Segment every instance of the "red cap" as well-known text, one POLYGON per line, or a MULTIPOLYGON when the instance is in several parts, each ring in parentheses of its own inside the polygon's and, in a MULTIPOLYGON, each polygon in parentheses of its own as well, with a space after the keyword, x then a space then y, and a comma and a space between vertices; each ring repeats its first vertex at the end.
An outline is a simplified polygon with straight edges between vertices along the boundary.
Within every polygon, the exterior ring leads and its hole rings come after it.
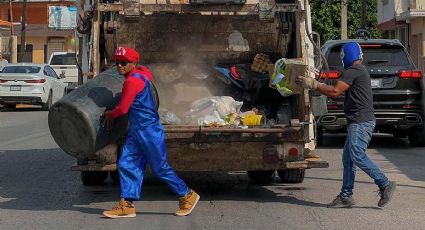
POLYGON ((126 61, 135 63, 138 62, 139 58, 139 55, 137 51, 131 48, 127 47, 118 47, 114 55, 113 54, 113 59, 117 61, 126 61))

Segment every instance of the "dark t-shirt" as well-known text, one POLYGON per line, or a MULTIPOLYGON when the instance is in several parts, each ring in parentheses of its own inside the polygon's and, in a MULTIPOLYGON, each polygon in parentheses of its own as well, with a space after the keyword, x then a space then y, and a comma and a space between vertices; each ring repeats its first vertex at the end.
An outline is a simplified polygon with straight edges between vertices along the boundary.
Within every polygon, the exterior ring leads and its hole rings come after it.
POLYGON ((357 64, 350 67, 344 71, 340 79, 350 85, 350 88, 345 92, 344 109, 348 124, 354 123, 358 123, 375 120, 374 114, 373 103, 373 96, 371 84, 371 79, 369 74, 365 66, 361 64, 357 64))

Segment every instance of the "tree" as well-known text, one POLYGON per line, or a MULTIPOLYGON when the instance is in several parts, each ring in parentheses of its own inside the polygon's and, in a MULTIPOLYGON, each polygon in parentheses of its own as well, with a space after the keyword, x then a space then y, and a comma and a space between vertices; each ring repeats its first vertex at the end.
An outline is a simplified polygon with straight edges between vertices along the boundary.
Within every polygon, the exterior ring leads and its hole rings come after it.
MULTIPOLYGON (((326 41, 330 39, 340 39, 341 30, 341 19, 340 15, 341 9, 341 0, 310 0, 312 23, 312 30, 318 32, 321 36, 321 41, 326 41)), ((362 0, 347 0, 348 8, 348 38, 355 38, 357 30, 361 28, 361 18, 362 0)), ((366 28, 370 33, 370 38, 380 38, 383 36, 377 27, 377 0, 367 0, 366 9, 366 28)))

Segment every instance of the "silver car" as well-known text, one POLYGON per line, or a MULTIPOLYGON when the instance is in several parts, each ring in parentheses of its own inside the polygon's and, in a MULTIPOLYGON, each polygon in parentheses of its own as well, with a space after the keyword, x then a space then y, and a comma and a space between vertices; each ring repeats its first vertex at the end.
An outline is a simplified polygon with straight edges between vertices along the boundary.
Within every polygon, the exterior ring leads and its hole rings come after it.
POLYGON ((66 94, 66 85, 50 66, 46 64, 19 63, 17 64, 7 64, 2 70, 0 74, 0 104, 10 107, 20 103, 36 105, 41 105, 44 110, 49 110, 53 103, 54 103, 66 94))

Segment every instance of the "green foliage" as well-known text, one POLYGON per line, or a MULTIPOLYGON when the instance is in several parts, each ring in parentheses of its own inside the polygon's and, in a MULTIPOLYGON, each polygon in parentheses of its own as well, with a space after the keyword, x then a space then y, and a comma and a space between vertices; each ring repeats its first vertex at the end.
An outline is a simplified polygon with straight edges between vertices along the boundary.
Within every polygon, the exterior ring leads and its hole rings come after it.
MULTIPOLYGON (((310 0, 312 23, 312 30, 318 32, 321 36, 322 43, 327 40, 332 39, 340 39, 341 35, 341 0, 310 0)), ((355 38, 357 30, 361 28, 362 2, 361 0, 347 0, 348 7, 348 38, 355 38)), ((377 0, 367 0, 366 9, 366 28, 370 33, 370 38, 380 38, 383 36, 377 27, 377 0)))

